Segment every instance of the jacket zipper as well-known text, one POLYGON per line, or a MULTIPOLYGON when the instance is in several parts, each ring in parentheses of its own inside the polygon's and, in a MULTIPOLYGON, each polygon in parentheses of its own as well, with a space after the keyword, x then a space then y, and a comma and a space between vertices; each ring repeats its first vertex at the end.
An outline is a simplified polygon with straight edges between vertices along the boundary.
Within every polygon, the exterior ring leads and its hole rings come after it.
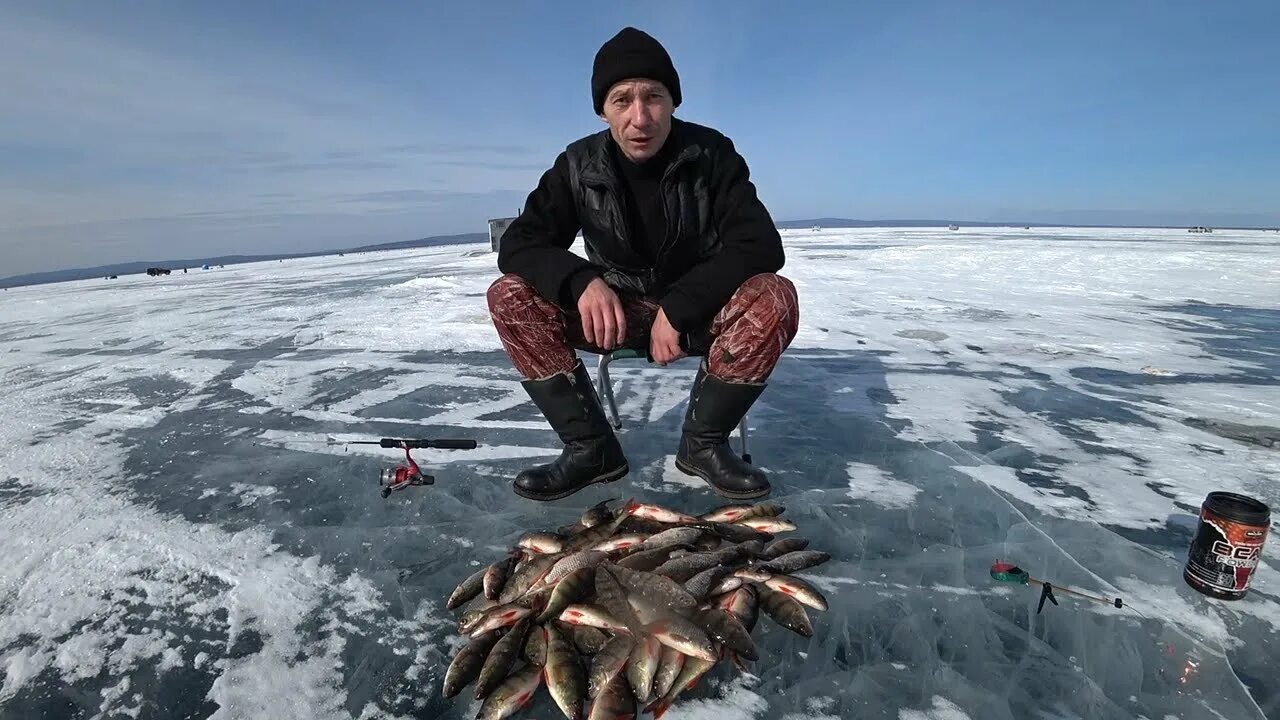
MULTIPOLYGON (((620 241, 627 247, 631 247, 631 240, 627 223, 626 209, 623 204, 622 193, 619 192, 616 182, 606 176, 584 177, 583 182, 598 188, 603 187, 612 201, 614 207, 619 214, 618 221, 618 226, 621 236, 620 241)), ((644 272, 643 268, 619 266, 619 269, 631 273, 644 272)))
POLYGON ((672 228, 671 209, 668 205, 670 179, 679 168, 689 160, 696 156, 697 152, 694 148, 686 148, 672 163, 665 172, 660 182, 660 192, 662 192, 664 213, 667 227, 667 231, 654 261, 655 271, 662 267, 669 251, 679 233, 679 222, 681 218, 676 218, 675 227, 672 228))

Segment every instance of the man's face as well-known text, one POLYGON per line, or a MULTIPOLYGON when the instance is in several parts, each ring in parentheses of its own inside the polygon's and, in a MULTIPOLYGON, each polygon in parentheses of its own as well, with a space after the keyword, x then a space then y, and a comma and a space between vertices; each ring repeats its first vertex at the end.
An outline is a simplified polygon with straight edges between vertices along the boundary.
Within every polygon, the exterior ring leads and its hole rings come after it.
POLYGON ((663 83, 645 79, 629 79, 617 83, 611 87, 605 98, 602 118, 609 124, 612 136, 625 155, 634 162, 640 163, 654 156, 661 148, 669 136, 674 102, 663 83))

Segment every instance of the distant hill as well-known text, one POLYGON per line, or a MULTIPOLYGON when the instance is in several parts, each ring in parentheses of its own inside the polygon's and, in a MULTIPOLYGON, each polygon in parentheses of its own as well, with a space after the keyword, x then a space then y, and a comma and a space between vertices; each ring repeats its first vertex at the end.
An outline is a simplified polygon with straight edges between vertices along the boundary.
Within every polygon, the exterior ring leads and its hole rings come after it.
POLYGON ((467 233, 454 235, 435 236, 412 240, 350 248, 286 254, 248 255, 234 255, 162 261, 140 261, 19 275, 0 279, 0 287, 12 287, 104 277, 115 275, 142 274, 150 267, 162 267, 181 272, 182 268, 199 269, 204 265, 214 266, 331 255, 338 253, 369 252, 479 242, 488 243, 488 233, 467 233))
POLYGON ((477 242, 489 242, 489 233, 465 233, 452 235, 434 236, 422 239, 379 244, 356 247, 342 252, 361 252, 402 249, 477 242))
MULTIPOLYGON (((1112 223, 986 221, 899 219, 865 220, 842 218, 816 218, 776 222, 776 227, 783 229, 808 229, 816 226, 824 228, 915 227, 947 227, 952 224, 961 227, 1002 227, 1009 228, 1032 227, 1078 228, 1183 229, 1194 226, 1198 223, 1178 224, 1146 223, 1140 224, 1112 223)), ((1277 230, 1269 225, 1258 225, 1215 223, 1212 227, 1223 230, 1277 230)))
POLYGON ((824 228, 910 227, 946 227, 952 224, 962 227, 1037 227, 1062 226, 1043 223, 959 221, 949 220, 909 219, 863 220, 843 218, 816 218, 810 219, 781 221, 775 224, 781 229, 808 229, 816 226, 824 228))

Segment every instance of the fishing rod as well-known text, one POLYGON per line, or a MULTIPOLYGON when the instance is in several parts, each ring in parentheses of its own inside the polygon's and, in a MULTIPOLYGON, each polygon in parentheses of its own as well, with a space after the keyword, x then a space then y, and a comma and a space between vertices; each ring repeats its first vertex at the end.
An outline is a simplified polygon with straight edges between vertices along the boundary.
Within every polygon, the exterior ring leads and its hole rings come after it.
POLYGON ((1054 595, 1054 590, 1119 608, 1124 607, 1122 598, 1108 599, 1063 586, 1056 586, 1045 580, 1034 578, 1026 571, 1011 563, 997 560, 992 566, 990 572, 992 578, 1001 582, 1026 585, 1035 584, 1041 586, 1041 593, 1037 609, 1039 615, 1047 599, 1055 605, 1060 605, 1054 595))
POLYGON ((441 449, 473 449, 477 448, 477 441, 470 439, 416 439, 382 438, 378 440, 363 440, 341 441, 333 440, 331 444, 345 444, 378 445, 384 448, 422 449, 430 448, 441 449))
POLYGON ((295 443, 316 443, 330 446, 337 445, 374 445, 389 449, 403 449, 405 453, 405 462, 392 468, 383 468, 378 475, 382 498, 387 498, 392 492, 402 490, 408 487, 434 485, 435 476, 423 472, 412 456, 410 451, 414 449, 429 449, 464 450, 475 449, 478 445, 474 439, 446 438, 438 439, 416 438, 392 438, 386 437, 375 440, 341 440, 330 437, 323 440, 290 440, 295 443))
POLYGON ((289 439, 284 442, 296 444, 301 443, 305 444, 314 443, 329 445, 378 445, 384 448, 398 448, 423 449, 427 448, 444 449, 474 449, 478 446, 475 440, 467 439, 422 439, 382 438, 378 440, 344 440, 327 436, 325 440, 315 439, 289 439))

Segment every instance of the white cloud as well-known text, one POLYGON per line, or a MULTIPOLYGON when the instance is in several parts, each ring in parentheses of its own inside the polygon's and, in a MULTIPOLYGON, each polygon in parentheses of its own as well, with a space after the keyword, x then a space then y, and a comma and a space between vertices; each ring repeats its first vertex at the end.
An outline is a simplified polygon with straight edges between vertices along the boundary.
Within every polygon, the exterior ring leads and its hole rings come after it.
MULTIPOLYGON (((392 92, 342 70, 336 61, 225 39, 216 59, 195 52, 184 54, 147 39, 140 28, 121 36, 119 24, 110 32, 9 7, 0 26, 0 204, 0 249, 8 274, 67 266, 67 253, 86 258, 81 264, 138 259, 139 254, 165 250, 170 255, 254 252, 263 241, 299 249, 298 238, 341 228, 345 237, 360 245, 371 235, 397 240, 455 230, 473 214, 481 232, 485 206, 511 207, 527 193, 553 155, 502 145, 483 145, 465 131, 447 131, 417 105, 414 91, 392 92), (333 216, 361 217, 378 211, 414 215, 397 222, 372 223, 365 235, 359 222, 332 223, 333 216), (342 201, 376 192, 403 193, 372 204, 342 201), (175 238, 191 238, 187 249, 174 252, 175 238), (466 215, 449 205, 461 193, 466 215), (434 203, 422 193, 437 193, 434 203)), ((178 30, 197 39, 194 21, 178 30)))

